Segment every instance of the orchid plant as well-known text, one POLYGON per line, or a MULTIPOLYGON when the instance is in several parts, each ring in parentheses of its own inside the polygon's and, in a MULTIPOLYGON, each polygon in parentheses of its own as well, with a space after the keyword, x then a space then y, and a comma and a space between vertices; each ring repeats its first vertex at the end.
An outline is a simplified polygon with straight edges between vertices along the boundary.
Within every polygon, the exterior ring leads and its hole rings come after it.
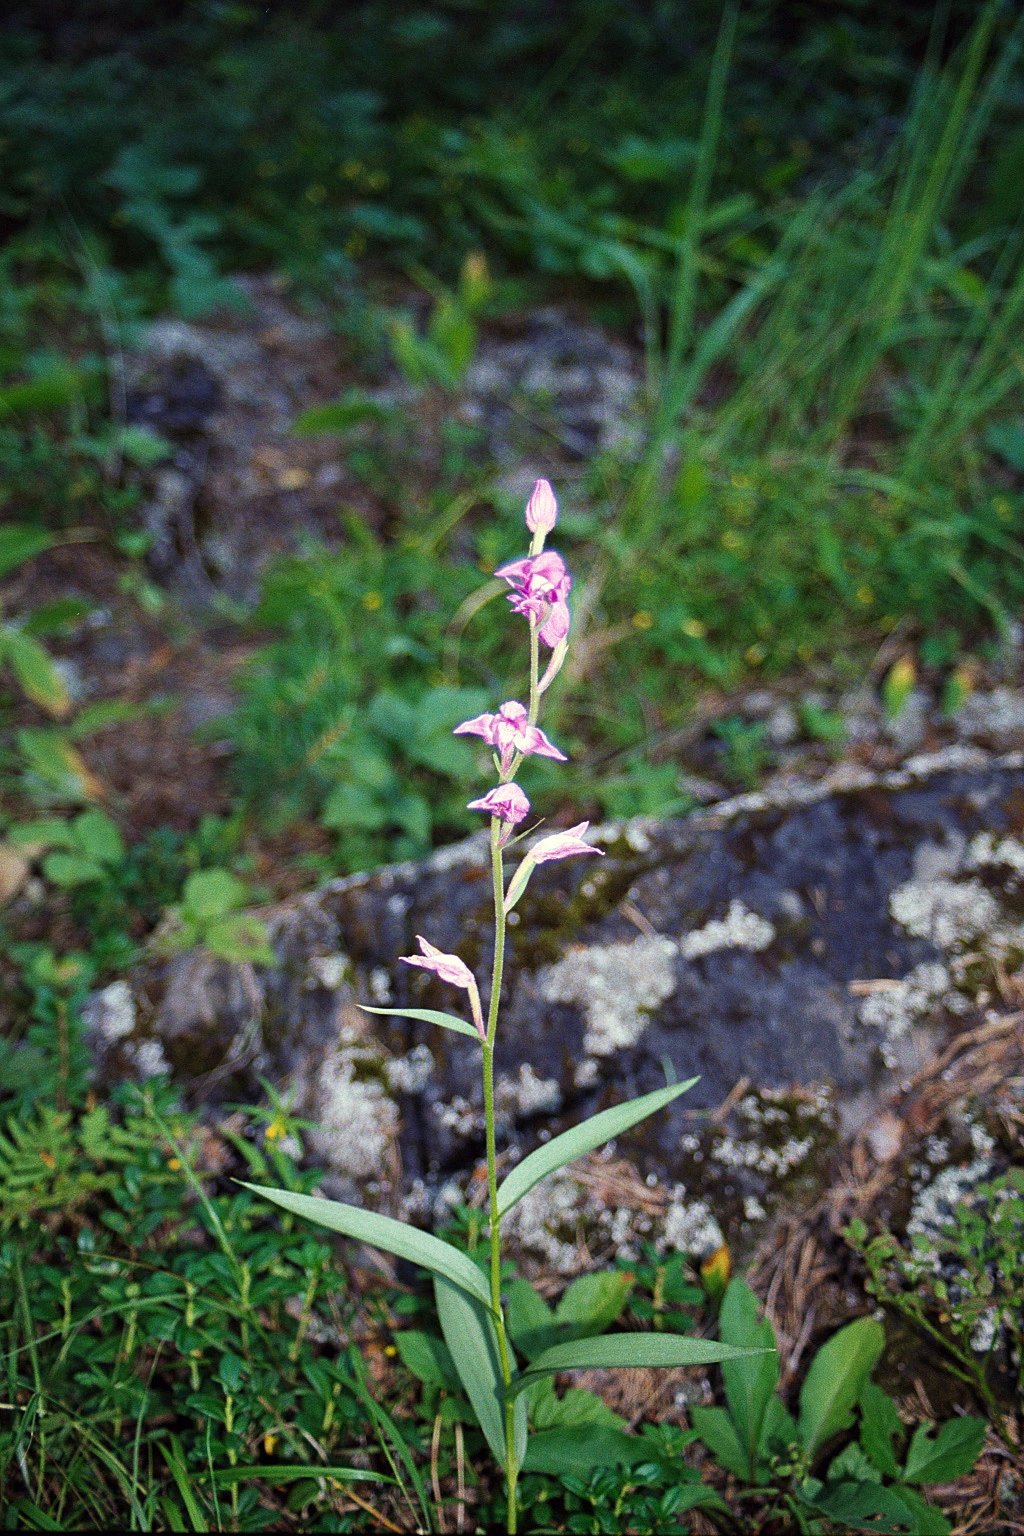
POLYGON ((489 1276, 458 1248, 407 1223, 348 1204, 256 1186, 249 1186, 283 1209, 422 1266, 432 1274, 440 1324, 458 1373, 488 1444, 504 1475, 507 1493, 507 1531, 517 1531, 517 1480, 528 1454, 530 1388, 554 1373, 590 1367, 667 1367, 723 1361, 762 1351, 664 1333, 614 1333, 559 1343, 520 1363, 509 1328, 502 1290, 501 1219, 541 1180, 665 1107, 698 1080, 676 1083, 603 1111, 539 1146, 498 1182, 494 1094, 494 1054, 498 1034, 507 921, 539 864, 568 858, 603 856, 587 838, 588 822, 538 838, 529 847, 508 879, 504 860, 515 830, 530 816, 530 801, 515 780, 524 759, 532 754, 566 762, 567 758, 537 724, 545 693, 565 662, 569 641, 571 576, 560 554, 544 547, 557 519, 557 502, 549 482, 537 480, 524 514, 532 539, 528 555, 499 568, 496 574, 508 584, 511 609, 526 620, 529 648, 529 704, 511 700, 456 727, 454 734, 479 736, 492 750, 497 783, 469 806, 489 816, 494 913, 494 949, 486 1015, 475 975, 458 955, 443 952, 418 936, 419 954, 403 959, 466 993, 470 1018, 427 1008, 366 1008, 368 1012, 394 1015, 469 1035, 480 1044, 489 1212, 489 1276), (542 647, 549 653, 542 673, 542 647))

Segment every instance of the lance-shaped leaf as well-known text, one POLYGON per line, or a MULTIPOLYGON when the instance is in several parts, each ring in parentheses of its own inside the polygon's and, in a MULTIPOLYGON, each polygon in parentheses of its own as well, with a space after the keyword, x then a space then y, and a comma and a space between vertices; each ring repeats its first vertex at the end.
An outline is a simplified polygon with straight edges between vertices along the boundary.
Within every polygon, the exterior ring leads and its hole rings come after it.
POLYGON ((615 1137, 625 1133, 640 1121, 666 1106, 700 1080, 696 1077, 681 1083, 673 1084, 595 1115, 537 1148, 517 1165, 504 1180, 498 1190, 499 1216, 504 1215, 544 1177, 615 1137))
POLYGON ((730 1346, 718 1341, 675 1335, 644 1333, 621 1333, 574 1341, 554 1346, 540 1354, 513 1382, 508 1391, 517 1395, 528 1388, 540 1375, 576 1369, 602 1368, 671 1367, 703 1365, 736 1359, 762 1352, 757 1350, 730 1346))
MULTIPOLYGON (((454 1364, 493 1455, 500 1466, 505 1469, 507 1461, 505 1422, 505 1389, 496 1330, 490 1310, 442 1279, 435 1278, 435 1296, 440 1323, 454 1364)), ((514 1448, 516 1463, 521 1465, 526 1452, 527 1434, 526 1402, 521 1399, 516 1402, 514 1412, 515 1443, 514 1448)))
POLYGON ((490 1297, 486 1282, 479 1269, 467 1256, 451 1245, 406 1223, 348 1204, 239 1181, 247 1188, 293 1214, 312 1221, 355 1240, 375 1246, 418 1265, 441 1277, 482 1303, 489 1311, 490 1297))
POLYGON ((833 1435, 847 1428, 852 1421, 852 1410, 883 1349, 885 1338, 882 1326, 872 1318, 864 1317, 844 1326, 823 1345, 813 1360, 800 1393, 799 1434, 805 1448, 810 1454, 833 1435))
POLYGON ((373 1007, 358 1004, 361 1010, 369 1013, 406 1018, 429 1023, 467 1035, 480 1043, 480 1035, 473 1025, 457 1016, 437 1010, 413 1008, 404 1009, 373 1007))

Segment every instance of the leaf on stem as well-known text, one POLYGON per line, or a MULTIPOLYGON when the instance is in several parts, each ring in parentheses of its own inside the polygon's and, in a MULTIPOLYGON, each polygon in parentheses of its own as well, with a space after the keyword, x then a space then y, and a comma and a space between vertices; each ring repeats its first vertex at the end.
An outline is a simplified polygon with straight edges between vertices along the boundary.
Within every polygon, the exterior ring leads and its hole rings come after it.
POLYGON ((361 1010, 369 1013, 406 1018, 434 1024, 469 1036, 480 1043, 480 1035, 473 1025, 455 1015, 436 1010, 415 1008, 403 1009, 372 1007, 365 1005, 357 1005, 361 1010))
POLYGON ((663 1108, 692 1087, 699 1079, 695 1077, 682 1083, 673 1084, 595 1115, 539 1147, 519 1163, 504 1180, 498 1190, 499 1216, 503 1216, 544 1177, 631 1128, 640 1121, 663 1108))
POLYGON ((540 1375, 576 1369, 603 1368, 671 1367, 711 1364, 759 1353, 755 1350, 733 1347, 718 1341, 675 1335, 640 1333, 621 1333, 574 1341, 555 1346, 543 1352, 512 1383, 509 1391, 517 1395, 527 1389, 540 1375))
POLYGON ((294 1215, 310 1220, 358 1241, 373 1245, 416 1264, 443 1278, 490 1309, 490 1298, 485 1279, 475 1264, 462 1252, 440 1239, 400 1221, 348 1204, 239 1181, 242 1185, 294 1215))
MULTIPOLYGON (((505 1425, 504 1386, 497 1335, 490 1311, 445 1280, 434 1278, 435 1296, 440 1323, 455 1366, 494 1457, 504 1470, 507 1460, 505 1425)), ((515 1418, 516 1442, 514 1449, 517 1463, 521 1464, 526 1448, 526 1404, 522 1400, 516 1404, 515 1418)))

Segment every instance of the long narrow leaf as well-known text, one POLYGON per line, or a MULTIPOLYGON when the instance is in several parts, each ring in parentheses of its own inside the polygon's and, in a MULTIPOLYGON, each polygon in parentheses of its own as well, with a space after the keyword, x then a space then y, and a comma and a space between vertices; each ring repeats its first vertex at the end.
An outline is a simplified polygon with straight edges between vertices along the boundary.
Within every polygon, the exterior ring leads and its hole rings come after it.
POLYGON ((415 1263, 446 1280, 490 1308, 490 1297, 483 1275, 467 1256, 446 1242, 395 1219, 343 1203, 239 1181, 242 1185, 291 1213, 415 1263))
POLYGON ((186 1467, 183 1449, 177 1436, 172 1435, 170 1447, 159 1442, 159 1449, 175 1481, 189 1517, 192 1531, 200 1533, 208 1532, 209 1528, 205 1515, 195 1496, 186 1467))
POLYGON ((244 1481, 249 1478, 255 1478, 270 1483, 285 1483, 305 1478, 324 1478, 340 1482, 354 1482, 367 1481, 394 1485, 396 1480, 380 1473, 357 1468, 308 1464, 275 1464, 269 1465, 235 1466, 214 1471, 214 1481, 221 1485, 244 1481))
POLYGON ((759 1350, 733 1347, 717 1341, 674 1335, 642 1333, 621 1333, 556 1345, 537 1357, 526 1370, 513 1381, 510 1391, 518 1395, 542 1375, 574 1369, 674 1367, 693 1365, 703 1365, 741 1358, 764 1352, 759 1350))
MULTIPOLYGON (((507 1459, 503 1377, 497 1336, 491 1312, 442 1279, 435 1279, 435 1296, 440 1324, 457 1370, 495 1460, 504 1469, 507 1459)), ((515 1408, 516 1460, 521 1464, 526 1448, 526 1404, 520 1399, 515 1408)))
POLYGON ((433 1024, 467 1035, 479 1042, 481 1037, 475 1027, 457 1016, 436 1010, 412 1008, 404 1009, 373 1007, 358 1004, 361 1010, 369 1013, 406 1018, 433 1024))
POLYGON ((700 1080, 695 1077, 681 1083, 674 1084, 601 1112, 539 1147, 515 1167, 501 1184, 498 1191, 499 1216, 504 1215, 544 1177, 615 1137, 623 1134, 642 1120, 662 1109, 700 1080))

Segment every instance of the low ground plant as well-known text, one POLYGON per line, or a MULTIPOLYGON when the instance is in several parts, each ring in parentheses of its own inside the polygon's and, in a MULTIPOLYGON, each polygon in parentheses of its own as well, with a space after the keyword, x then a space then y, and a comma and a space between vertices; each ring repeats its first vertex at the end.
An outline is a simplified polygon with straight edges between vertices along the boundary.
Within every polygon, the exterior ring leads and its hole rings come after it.
POLYGON ((884 1229, 872 1236, 862 1219, 851 1222, 844 1235, 867 1266, 867 1291, 939 1346, 948 1370, 974 1390, 1004 1438, 1010 1438, 1005 1416, 1006 1404, 1020 1401, 1024 1392, 1024 1177, 1017 1168, 978 1184, 957 1200, 938 1237, 916 1231, 903 1241, 884 1229))

